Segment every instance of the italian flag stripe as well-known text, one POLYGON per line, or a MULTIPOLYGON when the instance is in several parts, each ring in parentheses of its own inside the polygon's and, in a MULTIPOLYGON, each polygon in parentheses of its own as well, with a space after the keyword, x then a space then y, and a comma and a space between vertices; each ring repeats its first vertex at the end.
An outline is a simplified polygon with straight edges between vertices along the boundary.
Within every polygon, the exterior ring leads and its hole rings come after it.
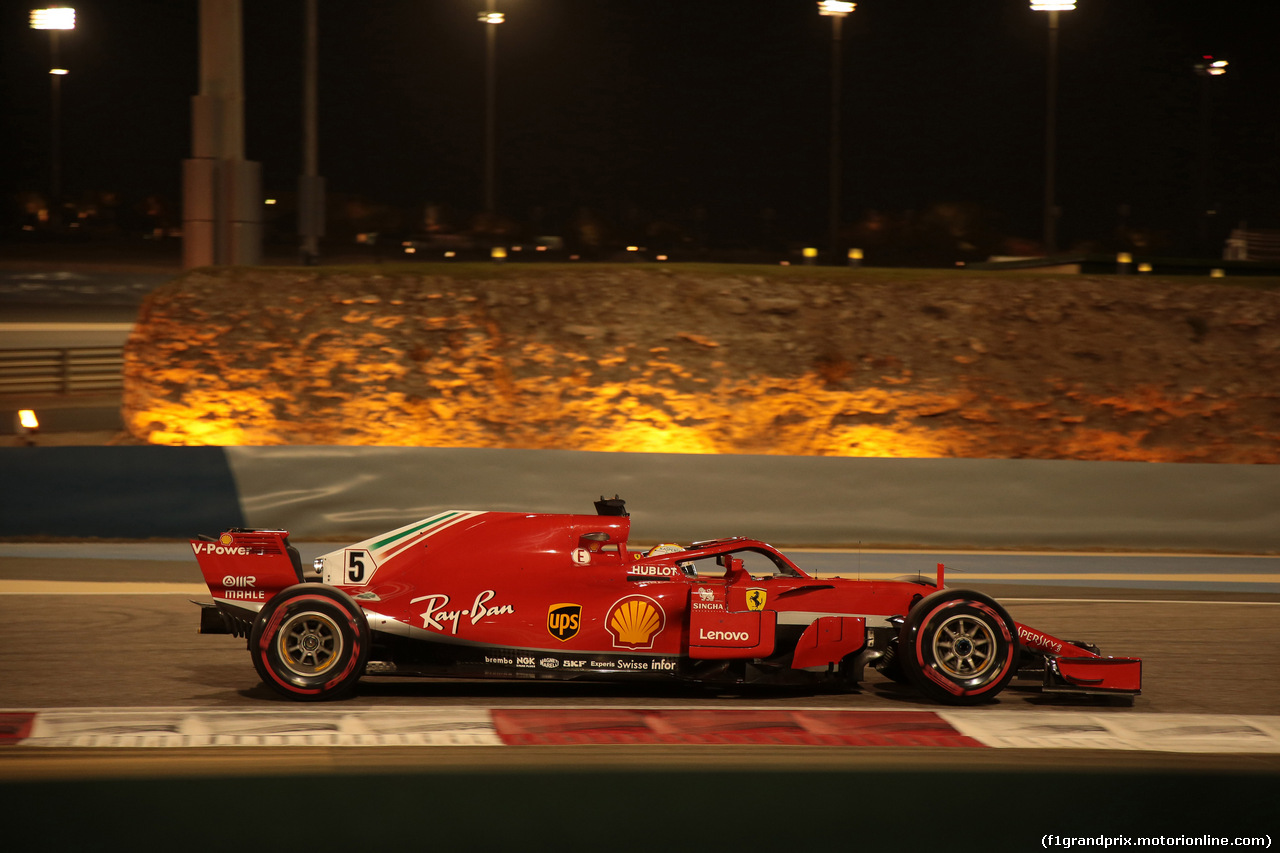
POLYGON ((398 531, 383 539, 373 543, 372 548, 378 550, 400 539, 444 522, 462 513, 456 512, 448 512, 434 517, 414 526, 398 531))

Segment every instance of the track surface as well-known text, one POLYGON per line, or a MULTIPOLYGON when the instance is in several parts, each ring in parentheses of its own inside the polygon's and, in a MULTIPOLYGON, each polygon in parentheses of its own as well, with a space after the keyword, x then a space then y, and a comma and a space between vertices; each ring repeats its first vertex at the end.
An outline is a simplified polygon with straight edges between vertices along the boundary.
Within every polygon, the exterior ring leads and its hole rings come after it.
MULTIPOLYGON (((56 578, 62 594, 0 594, 0 708, 34 710, 58 708, 128 707, 297 710, 297 704, 278 699, 259 683, 241 639, 196 634, 198 611, 183 593, 136 594, 139 590, 176 588, 146 582, 198 582, 193 562, 85 560, 7 556, 0 563, 0 579, 11 588, 23 579, 56 578)), ((1144 694, 1132 705, 1091 700, 1049 700, 1035 692, 1008 690, 989 709, 1005 712, 1060 710, 1104 714, 1275 715, 1280 709, 1280 630, 1280 594, 1242 591, 1128 589, 967 583, 998 598, 1017 620, 1057 635, 1094 642, 1106 653, 1138 656, 1144 660, 1144 694)), ((420 707, 589 707, 668 708, 803 707, 861 711, 935 708, 868 669, 868 679, 856 693, 817 693, 753 689, 727 694, 700 689, 554 683, 367 679, 343 708, 420 707)), ((643 760, 679 765, 768 761, 788 766, 820 767, 835 761, 918 765, 924 757, 906 750, 749 749, 750 758, 733 748, 683 750, 645 747, 643 760)), ((116 769, 134 762, 154 768, 157 760, 141 754, 35 756, 0 752, 0 777, 44 772, 97 773, 105 761, 116 769)), ((541 765, 584 761, 581 749, 500 750, 502 758, 480 750, 432 748, 432 763, 531 762, 541 765)), ((1049 766, 1088 759, 1036 751, 1011 756, 992 750, 966 750, 982 756, 928 756, 941 767, 958 760, 1049 766)), ((1237 766, 1242 759, 1210 756, 1137 756, 1121 754, 1094 758, 1109 764, 1164 762, 1188 767, 1237 766)), ((361 760, 362 751, 289 749, 290 765, 336 768, 361 760)), ((413 761, 414 750, 381 749, 366 759, 381 764, 413 761)), ((1242 760, 1259 770, 1280 771, 1280 756, 1252 756, 1242 760)), ((214 749, 187 756, 207 767, 214 749)), ((242 760, 261 766, 263 752, 252 749, 242 760)))

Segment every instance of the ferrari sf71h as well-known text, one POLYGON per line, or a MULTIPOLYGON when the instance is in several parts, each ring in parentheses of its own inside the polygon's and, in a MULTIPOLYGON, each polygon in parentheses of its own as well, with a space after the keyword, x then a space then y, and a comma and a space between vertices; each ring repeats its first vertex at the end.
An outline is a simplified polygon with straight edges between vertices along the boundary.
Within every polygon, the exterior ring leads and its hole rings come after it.
POLYGON ((944 587, 942 565, 930 579, 860 580, 810 576, 770 544, 743 537, 633 550, 628 545, 630 521, 621 499, 597 501, 596 516, 450 510, 331 552, 304 567, 283 530, 231 529, 216 538, 190 542, 214 602, 202 605, 201 632, 244 636, 260 679, 284 697, 316 701, 349 694, 363 676, 415 676, 614 681, 662 680, 734 685, 763 683, 856 685, 869 666, 939 702, 960 705, 989 702, 1017 676, 1048 692, 1132 696, 1140 692, 1141 661, 1101 656, 1092 645, 1060 639, 1014 621, 997 601, 979 592, 944 587))

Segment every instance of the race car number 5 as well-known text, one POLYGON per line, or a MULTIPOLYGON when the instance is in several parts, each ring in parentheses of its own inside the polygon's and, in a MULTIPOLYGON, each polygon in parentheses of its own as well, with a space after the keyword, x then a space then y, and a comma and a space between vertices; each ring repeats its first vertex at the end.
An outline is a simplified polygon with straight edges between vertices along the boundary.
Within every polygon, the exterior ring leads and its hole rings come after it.
POLYGON ((369 551, 362 549, 347 550, 346 571, 347 584, 366 584, 377 567, 369 551))

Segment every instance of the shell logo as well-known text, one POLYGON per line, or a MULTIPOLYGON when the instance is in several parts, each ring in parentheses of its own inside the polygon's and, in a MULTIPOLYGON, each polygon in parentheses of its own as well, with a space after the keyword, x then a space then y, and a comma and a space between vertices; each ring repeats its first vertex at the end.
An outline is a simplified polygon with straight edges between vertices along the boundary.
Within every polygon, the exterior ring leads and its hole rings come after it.
POLYGON ((615 648, 646 649, 652 648, 654 640, 665 626, 665 613, 658 602, 646 596, 635 595, 626 597, 614 603, 606 617, 605 623, 608 630, 613 637, 615 648))

